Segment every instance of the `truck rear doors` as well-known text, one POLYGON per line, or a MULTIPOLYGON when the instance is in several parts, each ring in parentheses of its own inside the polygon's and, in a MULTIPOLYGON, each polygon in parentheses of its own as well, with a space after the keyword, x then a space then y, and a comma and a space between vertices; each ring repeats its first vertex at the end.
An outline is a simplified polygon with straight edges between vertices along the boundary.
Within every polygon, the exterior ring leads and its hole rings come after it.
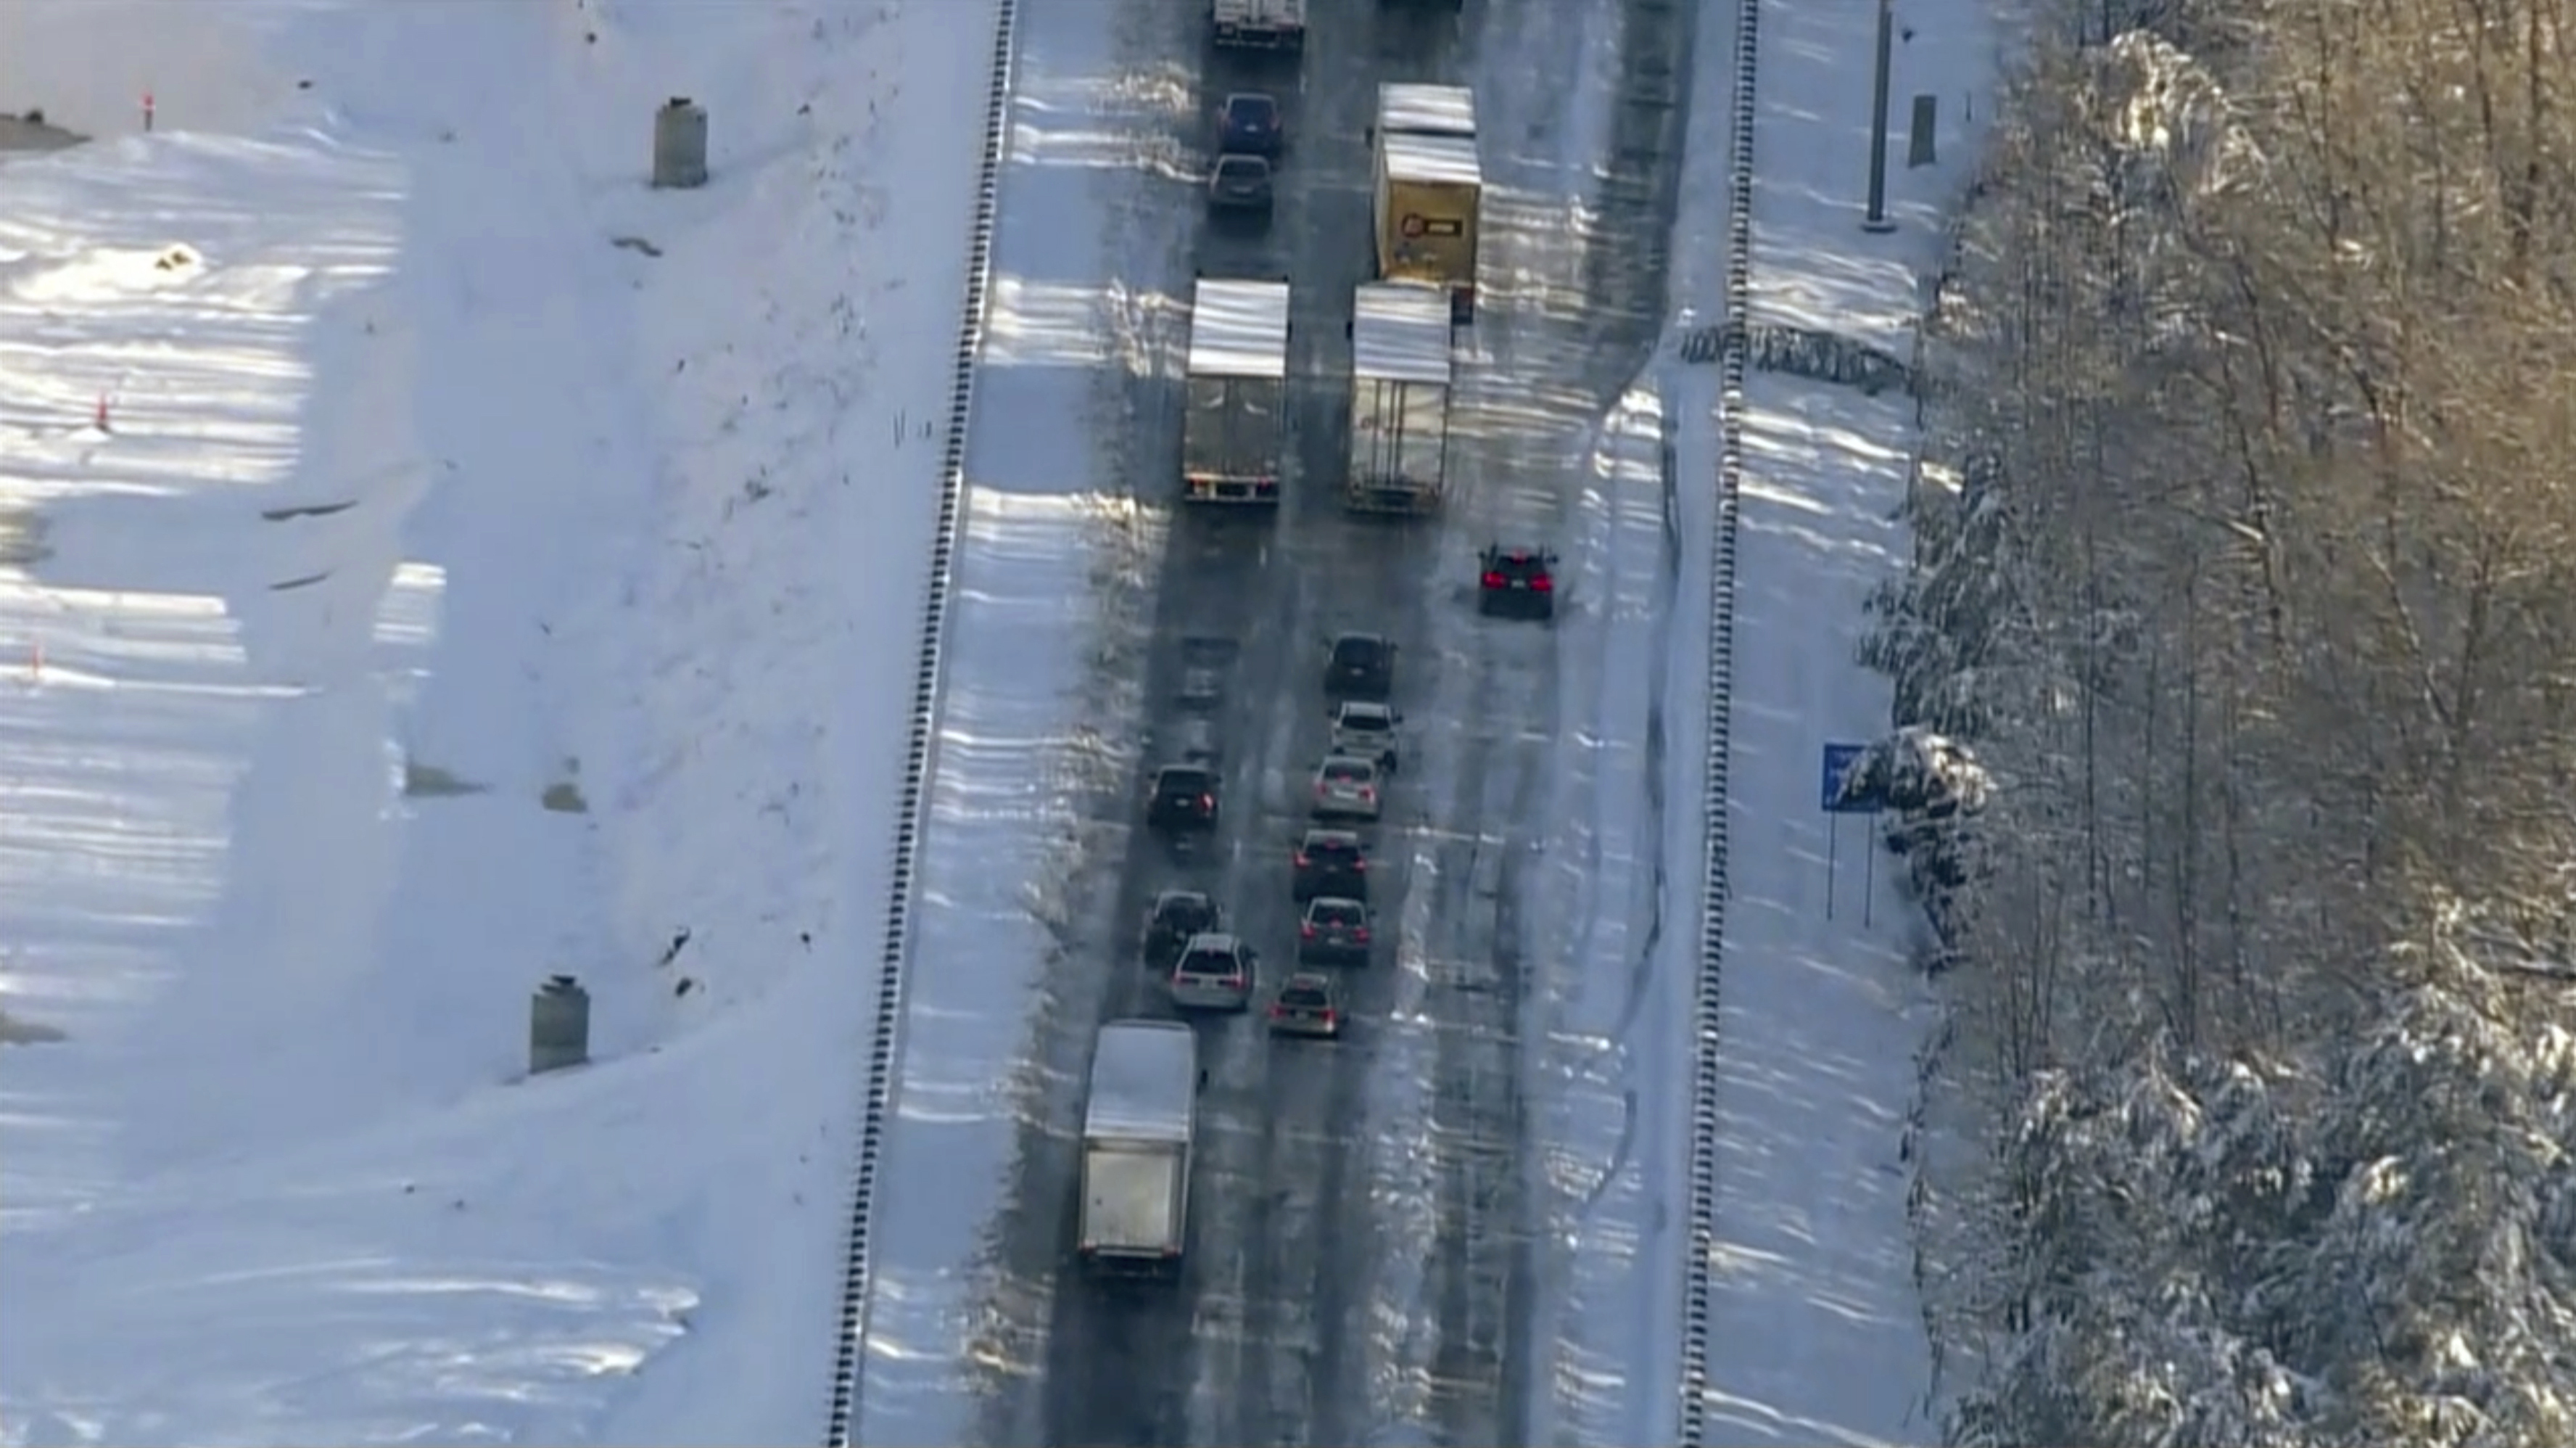
POLYGON ((1284 282, 1202 279, 1196 283, 1186 366, 1182 469, 1184 498, 1189 501, 1274 505, 1279 502, 1285 427, 1290 288, 1284 282))
POLYGON ((1439 288, 1417 284, 1381 282, 1356 288, 1352 331, 1353 371, 1349 459, 1345 485, 1345 505, 1362 512, 1424 513, 1435 509, 1445 488, 1446 443, 1451 386, 1450 305, 1439 288))

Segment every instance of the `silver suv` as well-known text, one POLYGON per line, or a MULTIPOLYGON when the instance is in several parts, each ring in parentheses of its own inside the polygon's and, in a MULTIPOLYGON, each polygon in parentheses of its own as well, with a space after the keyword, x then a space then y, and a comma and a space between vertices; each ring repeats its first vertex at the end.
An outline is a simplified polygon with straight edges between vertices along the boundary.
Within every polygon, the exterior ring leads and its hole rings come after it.
POLYGON ((1182 951, 1169 977, 1169 991, 1174 1007, 1185 1010, 1245 1011, 1256 988, 1257 953, 1233 934, 1206 931, 1192 937, 1182 951))
POLYGON ((1397 730, 1403 716, 1386 703, 1346 699, 1336 703, 1331 729, 1330 752, 1370 759, 1384 772, 1391 773, 1397 769, 1399 757, 1397 730))

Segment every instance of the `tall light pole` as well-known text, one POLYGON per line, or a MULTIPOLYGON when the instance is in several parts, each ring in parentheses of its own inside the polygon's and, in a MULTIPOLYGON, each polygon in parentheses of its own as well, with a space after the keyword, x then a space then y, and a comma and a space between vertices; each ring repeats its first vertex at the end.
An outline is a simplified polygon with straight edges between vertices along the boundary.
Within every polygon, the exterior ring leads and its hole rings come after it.
POLYGON ((1886 216, 1886 157, 1890 99, 1893 19, 1892 0, 1878 0, 1866 214, 1862 223, 1865 230, 1880 233, 1894 231, 1894 225, 1886 216))

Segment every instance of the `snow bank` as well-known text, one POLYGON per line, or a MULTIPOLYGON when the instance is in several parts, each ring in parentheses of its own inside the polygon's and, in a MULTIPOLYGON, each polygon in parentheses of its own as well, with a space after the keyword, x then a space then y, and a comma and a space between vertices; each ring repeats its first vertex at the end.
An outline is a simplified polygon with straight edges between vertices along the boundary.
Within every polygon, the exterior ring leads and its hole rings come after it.
POLYGON ((1932 265, 1992 112, 1996 26, 1987 0, 1895 0, 1890 73, 1890 128, 1885 200, 1889 233, 1866 233, 1868 141, 1877 11, 1866 5, 1829 6, 1762 0, 1750 322, 1825 332, 1906 359, 1923 294, 1921 279, 1932 265), (1935 100, 1937 164, 1919 169, 1907 166, 1911 99, 1919 94, 1935 100))
POLYGON ((1889 685, 1854 662, 1868 588, 1903 561, 1901 527, 1889 518, 1905 477, 1904 439, 1907 404, 1759 374, 1748 381, 1731 738, 1730 901, 1723 961, 1719 1258, 1712 1309, 1711 1416, 1718 1438, 1747 1441, 1901 1441, 1926 1430, 1914 1416, 1930 1367, 1914 1292, 1900 1132, 1914 1085, 1912 1059, 1932 1016, 1911 959, 1909 911, 1867 823, 1820 810, 1821 747, 1829 740, 1866 742, 1886 730, 1889 685))

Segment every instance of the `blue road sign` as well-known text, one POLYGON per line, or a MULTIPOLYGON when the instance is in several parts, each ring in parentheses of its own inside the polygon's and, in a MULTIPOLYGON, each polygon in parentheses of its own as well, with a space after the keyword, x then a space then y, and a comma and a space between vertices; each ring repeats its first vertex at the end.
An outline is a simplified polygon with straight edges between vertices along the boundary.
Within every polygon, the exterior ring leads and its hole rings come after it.
POLYGON ((1820 808, 1828 813, 1854 813, 1873 814, 1880 810, 1883 802, 1876 791, 1847 795, 1844 786, 1847 777, 1868 751, 1868 745, 1830 742, 1822 746, 1820 808))

